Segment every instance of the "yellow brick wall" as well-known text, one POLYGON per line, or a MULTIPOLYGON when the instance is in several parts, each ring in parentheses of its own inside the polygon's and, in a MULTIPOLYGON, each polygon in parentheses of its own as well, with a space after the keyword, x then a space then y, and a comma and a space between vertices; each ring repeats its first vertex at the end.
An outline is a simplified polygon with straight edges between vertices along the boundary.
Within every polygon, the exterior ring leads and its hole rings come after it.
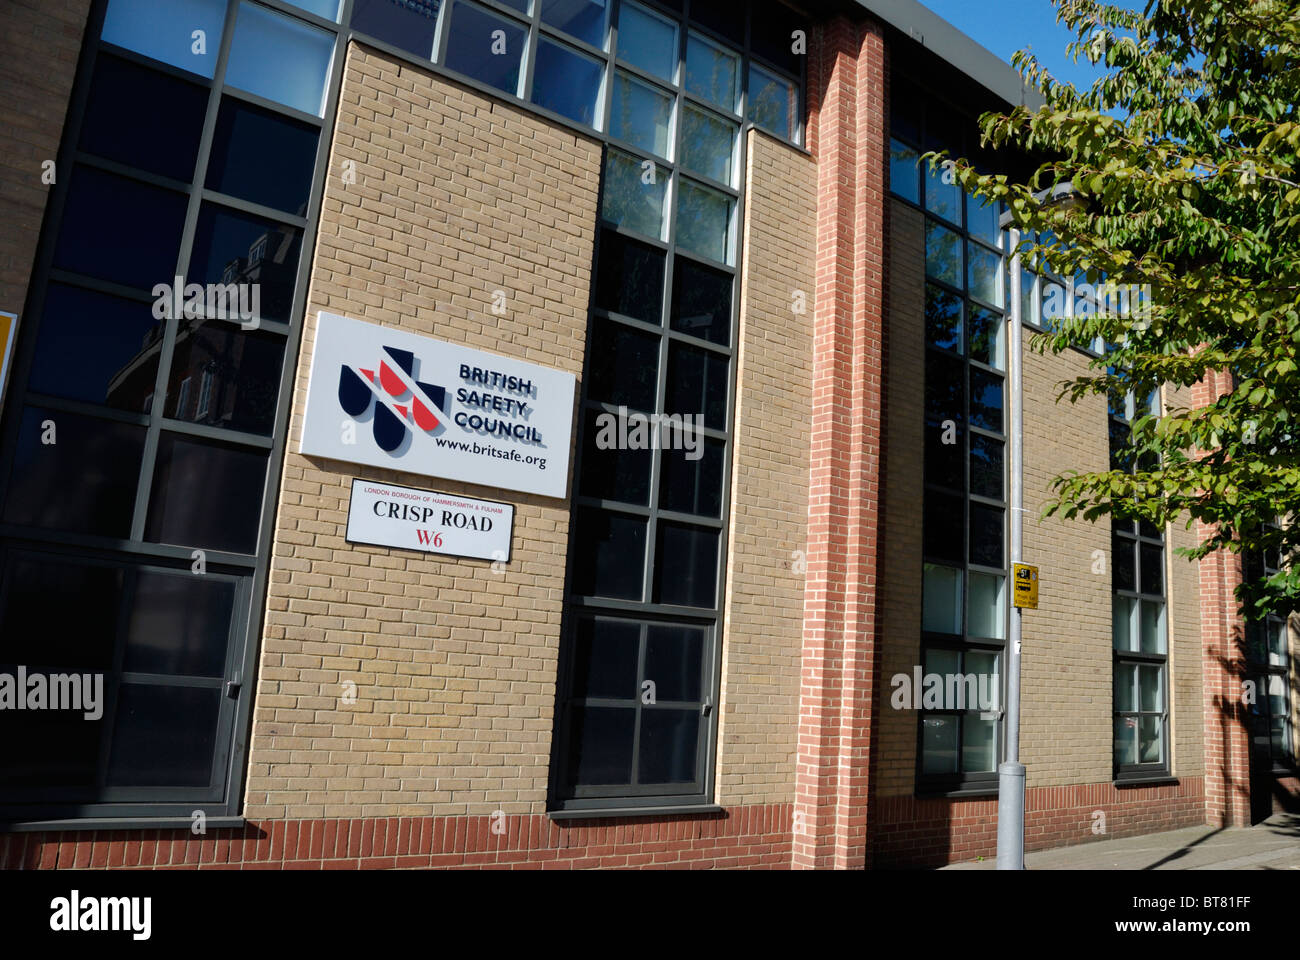
POLYGON ((581 374, 600 166, 599 144, 355 43, 349 51, 314 263, 275 533, 246 798, 246 815, 265 818, 434 814, 535 813, 544 809, 569 516, 569 502, 301 456, 296 452, 317 312, 334 312, 581 374), (353 476, 508 501, 516 506, 512 557, 499 574, 488 563, 349 544, 343 538, 353 476), (492 314, 492 291, 507 292, 507 314, 492 314), (356 704, 341 703, 344 681, 356 683, 356 704), (355 162, 355 184, 341 177, 347 160, 355 162))
POLYGON ((788 802, 793 799, 804 597, 803 559, 806 540, 810 444, 809 421, 816 228, 816 172, 812 159, 755 130, 748 135, 736 407, 723 647, 723 672, 719 742, 718 802, 725 804, 788 802), (795 290, 804 293, 804 313, 795 314, 795 290))

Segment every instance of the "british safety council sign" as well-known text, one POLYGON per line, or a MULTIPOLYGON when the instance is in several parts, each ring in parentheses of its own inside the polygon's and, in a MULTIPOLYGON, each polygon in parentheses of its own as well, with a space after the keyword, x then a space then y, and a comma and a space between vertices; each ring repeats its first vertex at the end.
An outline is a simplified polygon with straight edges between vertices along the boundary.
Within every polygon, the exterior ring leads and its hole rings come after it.
POLYGON ((386 546, 461 557, 499 561, 509 561, 514 510, 511 505, 398 486, 355 478, 352 487, 346 538, 350 542, 386 546))
POLYGON ((301 453, 554 497, 565 496, 575 391, 575 376, 560 371, 451 344, 428 337, 322 312, 318 319, 300 448, 301 453))

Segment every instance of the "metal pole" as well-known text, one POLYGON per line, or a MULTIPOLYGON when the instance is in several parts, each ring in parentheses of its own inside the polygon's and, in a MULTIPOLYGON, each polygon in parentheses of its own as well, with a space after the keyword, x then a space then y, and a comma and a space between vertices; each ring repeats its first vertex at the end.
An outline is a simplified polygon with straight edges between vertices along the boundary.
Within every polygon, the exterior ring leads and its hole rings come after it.
MULTIPOLYGON (((997 870, 1024 870, 1025 767, 1019 762, 1021 611, 1013 604, 1010 609, 1007 659, 1006 755, 999 767, 997 870)), ((1021 235, 1013 227, 1008 233, 1013 255, 1010 260, 1009 298, 1006 333, 1011 416, 1009 441, 1010 527, 1010 558, 1013 569, 1022 559, 1023 475, 1023 421, 1021 285, 1020 255, 1016 250, 1021 235)), ((1014 580, 1008 586, 1014 596, 1014 580)))

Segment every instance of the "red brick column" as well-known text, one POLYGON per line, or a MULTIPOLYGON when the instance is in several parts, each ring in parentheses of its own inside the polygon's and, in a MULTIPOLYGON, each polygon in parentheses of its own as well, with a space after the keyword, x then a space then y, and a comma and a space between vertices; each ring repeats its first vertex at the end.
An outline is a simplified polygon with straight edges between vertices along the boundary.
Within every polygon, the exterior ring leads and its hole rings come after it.
MULTIPOLYGON (((1218 552, 1200 561, 1199 567, 1205 708, 1204 723, 1204 749, 1206 820, 1212 826, 1244 826, 1250 824, 1250 775, 1248 709, 1243 703, 1243 682, 1247 677, 1244 636, 1233 593, 1243 576, 1239 555, 1218 552)), ((1192 405, 1205 406, 1230 388, 1228 373, 1216 373, 1209 375, 1192 390, 1192 405)), ((1212 533, 1210 527, 1197 523, 1197 535, 1202 541, 1212 533)))
POLYGON ((867 862, 868 792, 876 646, 876 575, 879 545, 880 441, 882 378, 884 192, 886 188, 887 74, 883 30, 875 23, 855 24, 840 17, 824 25, 814 43, 809 73, 809 145, 817 159, 819 191, 814 346, 810 512, 792 865, 798 868, 858 868, 867 862))

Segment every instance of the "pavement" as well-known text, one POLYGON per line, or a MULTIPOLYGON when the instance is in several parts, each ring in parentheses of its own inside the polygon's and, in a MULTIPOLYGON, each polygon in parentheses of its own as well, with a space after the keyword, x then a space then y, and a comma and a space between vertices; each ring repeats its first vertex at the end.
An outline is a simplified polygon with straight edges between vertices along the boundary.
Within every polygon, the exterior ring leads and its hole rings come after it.
MULTIPOLYGON (((1300 870, 1300 814, 1278 814, 1252 827, 1217 828, 1206 826, 1120 839, 1107 840, 1028 853, 1025 858, 1027 870, 1300 870)), ((995 858, 982 861, 969 861, 941 868, 949 870, 995 869, 995 858)))

